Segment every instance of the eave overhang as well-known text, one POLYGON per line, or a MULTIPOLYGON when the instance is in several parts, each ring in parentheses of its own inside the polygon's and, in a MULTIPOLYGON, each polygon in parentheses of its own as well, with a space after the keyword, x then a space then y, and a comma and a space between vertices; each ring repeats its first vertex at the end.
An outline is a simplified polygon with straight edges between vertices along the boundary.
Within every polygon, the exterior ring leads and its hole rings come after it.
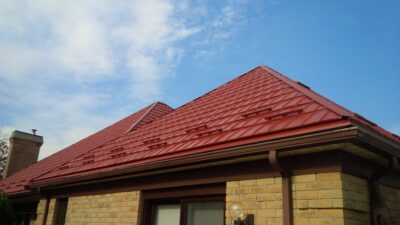
MULTIPOLYGON (((329 150, 329 147, 325 148, 318 148, 322 146, 334 146, 344 149, 347 144, 355 145, 367 150, 370 158, 381 164, 388 164, 391 157, 400 158, 400 144, 386 138, 380 134, 361 125, 357 125, 351 124, 322 131, 265 141, 233 147, 222 148, 218 150, 184 156, 152 162, 140 164, 129 167, 100 173, 96 173, 82 176, 78 174, 67 178, 60 178, 49 181, 41 181, 33 182, 25 187, 34 190, 47 190, 104 182, 143 176, 193 168, 197 166, 206 166, 211 164, 224 164, 243 159, 254 160, 255 157, 267 157, 269 151, 274 150, 278 151, 283 156, 312 153, 316 148, 316 151, 329 150), (297 151, 302 148, 304 151, 297 151)), ((354 148, 352 153, 359 153, 354 148)), ((361 157, 365 153, 360 153, 361 157)))

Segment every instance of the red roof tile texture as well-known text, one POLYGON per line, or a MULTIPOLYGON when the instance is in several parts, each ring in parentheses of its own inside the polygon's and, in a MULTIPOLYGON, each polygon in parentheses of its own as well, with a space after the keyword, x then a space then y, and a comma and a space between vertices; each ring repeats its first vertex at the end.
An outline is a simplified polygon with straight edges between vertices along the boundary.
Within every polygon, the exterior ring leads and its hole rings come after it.
MULTIPOLYGON (((319 95, 300 83, 294 81, 265 66, 260 66, 252 70, 200 97, 172 111, 169 107, 164 108, 154 107, 152 111, 160 113, 148 115, 132 124, 129 129, 125 128, 123 134, 119 133, 101 144, 93 144, 88 139, 87 144, 91 144, 91 148, 80 147, 73 153, 68 153, 64 150, 46 159, 46 163, 38 162, 42 167, 50 163, 52 168, 38 174, 35 165, 21 172, 17 179, 25 179, 24 184, 30 181, 36 184, 40 184, 72 178, 81 178, 89 175, 100 174, 168 159, 230 147, 312 132, 352 125, 352 121, 364 125, 399 143, 399 138, 352 112, 319 95)), ((9 180, 0 184, 11 185, 9 180)), ((15 187, 11 190, 22 190, 15 187)))
MULTIPOLYGON (((247 143, 246 140, 255 141, 251 138, 258 137, 257 141, 263 141, 293 135, 296 130, 302 133, 327 129, 335 127, 351 125, 350 119, 360 121, 368 125, 363 119, 358 117, 352 112, 315 93, 305 86, 288 78, 265 66, 260 66, 245 74, 184 105, 153 122, 145 125, 138 129, 128 133, 100 147, 93 149, 50 172, 35 179, 36 183, 45 182, 74 177, 78 177, 125 168, 151 162, 229 147, 247 143)), ((393 139, 393 135, 388 132, 376 127, 374 129, 393 139)))
POLYGON ((113 140, 126 133, 135 130, 159 117, 160 117, 172 111, 173 109, 163 103, 156 102, 123 119, 96 133, 42 160, 33 165, 22 170, 0 181, 0 189, 9 194, 18 194, 28 192, 30 192, 23 187, 28 184, 32 179, 43 175, 58 167, 62 167, 66 163, 71 160, 82 155, 87 152, 113 140))

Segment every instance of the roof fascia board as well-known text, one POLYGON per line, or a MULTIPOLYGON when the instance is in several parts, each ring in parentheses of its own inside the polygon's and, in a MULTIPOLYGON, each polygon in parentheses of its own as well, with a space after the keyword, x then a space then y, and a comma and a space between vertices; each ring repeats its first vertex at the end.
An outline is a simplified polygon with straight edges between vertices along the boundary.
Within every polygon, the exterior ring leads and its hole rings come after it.
POLYGON ((353 141, 357 135, 357 131, 356 127, 341 127, 341 128, 328 131, 292 137, 246 145, 218 150, 209 152, 174 158, 153 163, 141 164, 127 168, 101 173, 82 176, 78 176, 56 180, 49 182, 44 181, 34 182, 27 186, 31 189, 47 187, 59 185, 67 183, 82 182, 89 180, 103 179, 107 177, 118 176, 131 173, 139 173, 151 170, 153 170, 193 163, 200 163, 209 160, 221 160, 232 157, 242 157, 259 154, 264 154, 271 150, 285 151, 308 146, 314 146, 332 143, 347 142, 353 141))
POLYGON ((358 123, 356 126, 358 131, 357 134, 357 140, 363 144, 366 144, 373 147, 374 148, 384 152, 387 154, 392 155, 398 158, 400 158, 400 143, 397 143, 376 132, 373 130, 362 124, 358 123))
POLYGON ((37 192, 33 193, 30 192, 29 194, 13 195, 12 194, 11 199, 8 195, 11 204, 19 204, 33 202, 37 202, 39 201, 41 197, 37 192))

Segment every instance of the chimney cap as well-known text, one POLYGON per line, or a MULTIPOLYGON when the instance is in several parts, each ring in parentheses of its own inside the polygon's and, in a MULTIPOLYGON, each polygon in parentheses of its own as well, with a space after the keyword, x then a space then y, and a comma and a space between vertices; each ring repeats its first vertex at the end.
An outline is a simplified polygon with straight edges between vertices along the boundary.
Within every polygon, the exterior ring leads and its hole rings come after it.
POLYGON ((37 129, 32 129, 32 134, 35 135, 36 135, 37 129))
POLYGON ((14 130, 10 136, 10 141, 15 138, 20 139, 28 140, 31 141, 36 142, 42 144, 43 144, 43 137, 35 134, 23 132, 21 131, 15 130, 15 132, 14 130))

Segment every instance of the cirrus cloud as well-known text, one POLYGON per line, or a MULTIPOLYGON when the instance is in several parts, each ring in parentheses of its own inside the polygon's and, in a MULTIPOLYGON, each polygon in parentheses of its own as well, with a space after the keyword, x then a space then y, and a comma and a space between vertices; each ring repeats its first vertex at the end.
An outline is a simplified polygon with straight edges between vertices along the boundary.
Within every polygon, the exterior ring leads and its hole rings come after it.
POLYGON ((237 11, 229 1, 220 11, 224 14, 228 14, 229 18, 209 14, 204 5, 196 1, 148 0, 144 1, 132 0, 109 1, 105 0, 75 0, 65 1, 43 0, 32 1, 20 0, 1 0, 0 5, 0 108, 0 123, 10 129, 18 129, 26 131, 35 127, 46 138, 40 157, 46 156, 82 138, 133 111, 133 109, 162 97, 162 82, 174 73, 174 69, 185 55, 185 49, 180 43, 191 38, 206 39, 213 35, 217 35, 217 28, 222 31, 231 30, 234 25, 234 15, 237 11))

